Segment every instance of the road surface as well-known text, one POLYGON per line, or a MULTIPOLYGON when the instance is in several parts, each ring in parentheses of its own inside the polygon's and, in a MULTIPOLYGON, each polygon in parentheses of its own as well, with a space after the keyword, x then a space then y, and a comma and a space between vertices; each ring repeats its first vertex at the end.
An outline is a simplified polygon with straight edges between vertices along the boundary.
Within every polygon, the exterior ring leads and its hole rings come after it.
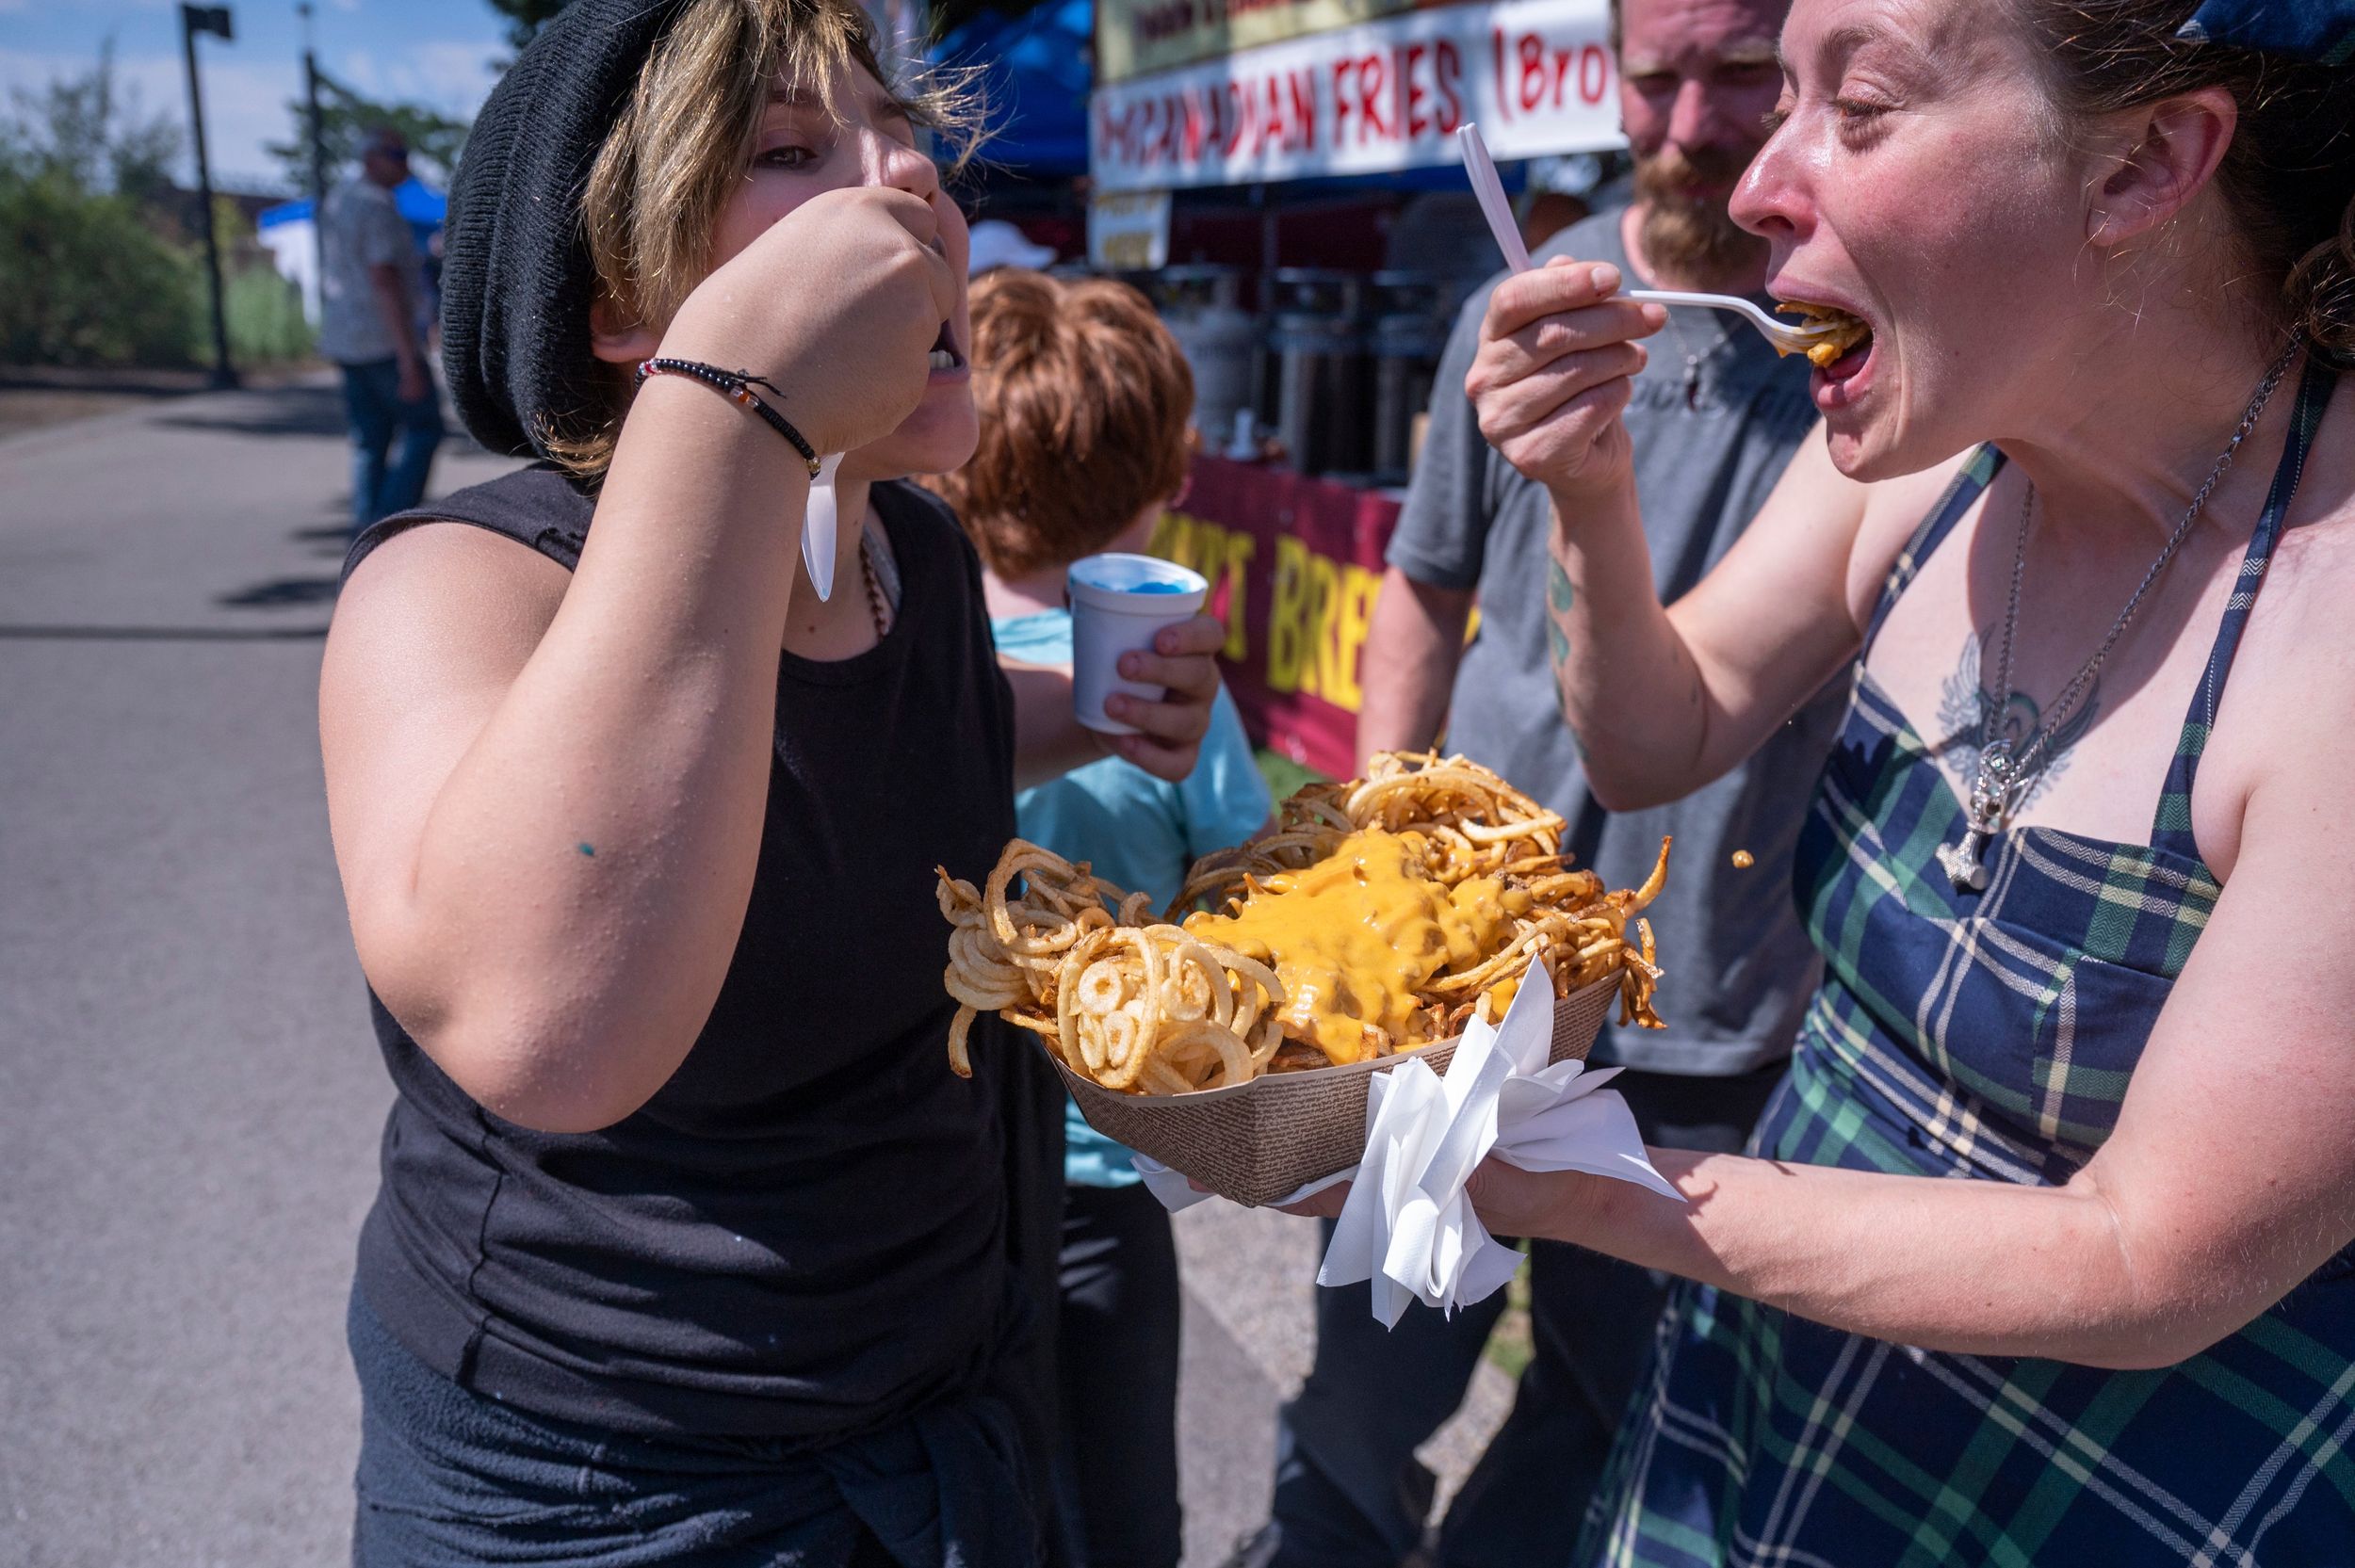
MULTIPOLYGON (((0 439, 0 1568, 312 1568, 347 1560, 357 1399, 340 1333, 353 1239, 374 1187, 376 1140, 389 1091, 370 1038, 328 843, 315 728, 317 670, 343 546, 347 465, 336 391, 317 378, 293 387, 188 397, 0 439)), ((1275 1406, 1307 1367, 1315 1237, 1307 1222, 1211 1204, 1180 1218, 1189 1288, 1181 1425, 1190 1568, 1211 1568, 1266 1510, 1275 1406)), ((1506 1393, 1493 1373, 1429 1456, 1453 1479, 1499 1417, 1506 1393)), ((437 493, 493 477, 509 466, 454 439, 436 471, 437 493)))

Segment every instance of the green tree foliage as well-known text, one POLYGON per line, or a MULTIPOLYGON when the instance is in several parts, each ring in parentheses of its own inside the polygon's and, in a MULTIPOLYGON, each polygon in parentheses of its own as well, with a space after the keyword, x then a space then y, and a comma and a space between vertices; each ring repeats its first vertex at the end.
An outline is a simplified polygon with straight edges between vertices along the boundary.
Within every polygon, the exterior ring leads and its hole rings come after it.
POLYGON ((528 43, 540 26, 552 18, 561 9, 565 0, 487 0, 492 8, 507 19, 507 37, 512 45, 519 50, 528 43))
POLYGON ((116 89, 110 42, 89 75, 54 81, 42 94, 16 90, 0 127, 0 362, 77 364, 187 363, 198 319, 195 276, 189 261, 149 225, 141 204, 170 187, 168 167, 178 147, 178 132, 165 117, 145 115, 116 89))
POLYGON ((240 365, 300 360, 309 355, 316 345, 315 333, 303 315, 300 293, 297 286, 269 267, 253 266, 236 268, 225 280, 225 315, 233 359, 240 365))
POLYGON ((13 171, 59 174, 77 189, 113 192, 141 202, 171 186, 170 166, 181 150, 181 132, 168 113, 146 114, 135 92, 120 91, 115 81, 112 38, 103 42, 95 67, 85 76, 53 79, 40 94, 12 89, 10 111, 0 122, 0 156, 13 171))
MULTIPOLYGON (((396 129, 409 145, 414 161, 429 167, 421 171, 446 182, 456 166, 471 126, 414 104, 378 102, 367 98, 320 72, 320 116, 330 186, 356 165, 368 135, 379 128, 396 129)), ((288 103, 296 132, 286 142, 267 144, 266 151, 282 164, 288 185, 299 191, 310 189, 312 168, 307 132, 308 105, 299 98, 288 103)))
POLYGON ((120 194, 84 191, 55 171, 24 177, 14 170, 0 170, 0 363, 69 364, 179 364, 188 362, 199 305, 193 270, 183 256, 147 227, 135 204, 120 194))

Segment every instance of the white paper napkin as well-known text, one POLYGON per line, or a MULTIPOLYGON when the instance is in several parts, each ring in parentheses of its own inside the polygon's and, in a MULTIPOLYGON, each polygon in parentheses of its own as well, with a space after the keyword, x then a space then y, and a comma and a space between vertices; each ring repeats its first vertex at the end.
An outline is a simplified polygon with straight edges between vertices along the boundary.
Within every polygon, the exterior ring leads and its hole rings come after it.
MULTIPOLYGON (((1551 989, 1541 983, 1520 987, 1500 1026, 1470 1022, 1443 1078, 1418 1058, 1370 1079, 1367 1146, 1359 1165, 1305 1187, 1280 1201, 1289 1204, 1342 1179, 1355 1181, 1318 1275, 1319 1285, 1339 1285, 1371 1280, 1373 1317, 1392 1327, 1411 1299, 1451 1312, 1486 1298, 1510 1281, 1521 1254, 1491 1238, 1464 1195, 1470 1175, 1488 1154, 1529 1171, 1576 1170, 1636 1183, 1676 1202, 1682 1198, 1650 1165, 1632 1113, 1621 1097, 1604 1087, 1618 1069, 1587 1070, 1577 1061, 1549 1064, 1552 1024, 1551 989)), ((1135 1164, 1151 1190, 1174 1211, 1210 1195, 1193 1190, 1183 1176, 1140 1156, 1135 1164)))

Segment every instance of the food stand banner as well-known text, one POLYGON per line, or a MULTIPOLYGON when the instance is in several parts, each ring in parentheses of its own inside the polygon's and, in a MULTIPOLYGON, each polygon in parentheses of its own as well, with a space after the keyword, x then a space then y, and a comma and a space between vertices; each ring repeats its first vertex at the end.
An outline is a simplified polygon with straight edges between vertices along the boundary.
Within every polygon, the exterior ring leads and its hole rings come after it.
POLYGON ((1314 33, 1337 29, 1416 8, 1418 0, 1097 0, 1096 19, 1096 81, 1111 82, 1314 33))
POLYGON ((1087 233, 1090 266, 1105 270, 1157 270, 1167 266, 1172 203, 1168 190, 1107 192, 1093 195, 1088 209, 1087 233))
POLYGON ((1100 86, 1090 101, 1090 164, 1097 189, 1115 190, 1227 185, 1303 177, 1375 173, 1456 161, 1455 130, 1476 121, 1495 156, 1509 159, 1620 146, 1614 59, 1607 45, 1608 0, 1510 0, 1502 5, 1454 5, 1254 49, 1194 66, 1100 86))
POLYGON ((1383 555, 1401 510, 1397 501, 1380 494, 1259 465, 1197 455, 1186 498, 1166 513, 1149 546, 1154 553, 1194 567, 1212 583, 1208 610, 1225 620, 1228 637, 1221 655, 1224 677, 1254 739, 1335 778, 1352 777, 1361 654, 1384 568, 1383 555))

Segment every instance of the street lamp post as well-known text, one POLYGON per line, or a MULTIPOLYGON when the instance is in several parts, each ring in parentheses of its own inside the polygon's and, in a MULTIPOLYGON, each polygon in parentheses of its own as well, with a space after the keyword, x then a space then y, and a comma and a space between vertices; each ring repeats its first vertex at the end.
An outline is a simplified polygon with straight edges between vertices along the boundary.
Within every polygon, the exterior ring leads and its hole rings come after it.
POLYGON ((222 270, 215 223, 195 39, 199 33, 212 33, 226 41, 235 41, 231 9, 224 6, 202 7, 183 3, 181 11, 203 237, 205 243, 215 364, 209 384, 217 388, 236 387, 238 379, 231 362, 227 339, 222 270))
POLYGON ((312 38, 313 6, 306 1, 295 7, 302 22, 304 37, 303 67, 305 87, 310 160, 310 192, 313 203, 314 260, 319 291, 323 294, 325 262, 324 246, 327 158, 322 113, 319 101, 319 81, 312 38))

